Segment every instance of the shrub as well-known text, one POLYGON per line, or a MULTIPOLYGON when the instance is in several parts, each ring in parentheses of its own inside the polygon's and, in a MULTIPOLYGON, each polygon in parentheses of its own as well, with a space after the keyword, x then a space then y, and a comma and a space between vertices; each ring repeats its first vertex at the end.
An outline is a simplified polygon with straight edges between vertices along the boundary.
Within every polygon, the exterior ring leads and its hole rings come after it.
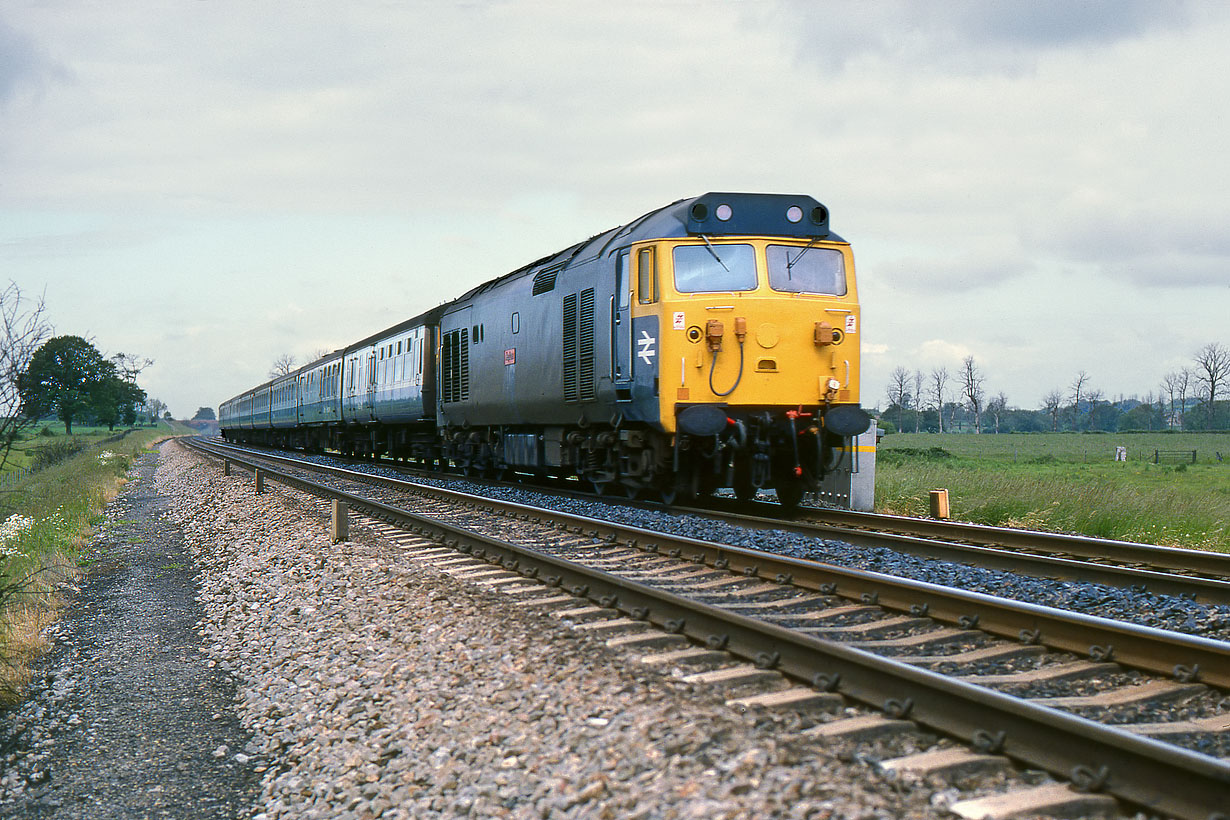
POLYGON ((922 461, 927 462, 934 462, 947 460, 953 457, 949 451, 939 447, 932 447, 927 449, 909 448, 882 448, 877 450, 877 461, 897 465, 922 461))
POLYGON ((30 465, 32 470, 40 470, 60 463, 82 451, 85 445, 76 438, 69 438, 63 440, 47 443, 31 449, 31 461, 30 465))

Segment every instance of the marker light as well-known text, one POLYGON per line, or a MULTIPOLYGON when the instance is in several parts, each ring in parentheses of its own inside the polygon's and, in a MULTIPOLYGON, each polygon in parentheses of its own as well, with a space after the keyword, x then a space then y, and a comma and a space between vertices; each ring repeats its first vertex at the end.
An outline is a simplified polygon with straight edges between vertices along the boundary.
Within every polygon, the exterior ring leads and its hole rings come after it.
POLYGON ((794 223, 799 223, 803 217, 803 212, 801 208, 797 206, 791 206, 786 212, 786 217, 789 222, 794 223))
POLYGON ((731 206, 727 204, 719 204, 715 210, 715 215, 718 220, 723 221, 728 221, 731 217, 733 213, 731 206))

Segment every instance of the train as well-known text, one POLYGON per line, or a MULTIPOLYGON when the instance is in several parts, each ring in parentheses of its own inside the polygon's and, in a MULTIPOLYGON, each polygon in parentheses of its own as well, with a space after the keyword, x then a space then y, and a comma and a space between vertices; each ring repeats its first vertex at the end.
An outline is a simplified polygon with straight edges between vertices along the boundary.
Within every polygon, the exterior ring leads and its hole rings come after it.
POLYGON ((741 500, 769 490, 789 509, 809 495, 836 506, 869 510, 874 486, 874 422, 859 404, 860 313, 851 245, 830 230, 828 208, 808 195, 711 192, 672 203, 489 281, 451 300, 220 403, 220 432, 227 441, 366 457, 384 457, 472 475, 574 479, 596 492, 674 502, 727 489, 741 500))

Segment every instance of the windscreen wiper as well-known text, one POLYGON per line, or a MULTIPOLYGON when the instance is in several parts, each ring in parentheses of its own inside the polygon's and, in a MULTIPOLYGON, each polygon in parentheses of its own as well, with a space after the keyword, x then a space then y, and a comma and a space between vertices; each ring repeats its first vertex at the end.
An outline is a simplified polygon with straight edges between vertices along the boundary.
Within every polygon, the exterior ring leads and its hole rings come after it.
POLYGON ((812 248, 819 240, 819 236, 811 240, 807 246, 806 246, 797 254, 791 259, 788 255, 787 262, 787 273, 788 279, 791 278, 790 272, 792 268, 806 252, 812 248))
POLYGON ((727 273, 731 272, 729 267, 720 259, 706 235, 701 234, 700 237, 704 242, 706 247, 715 260, 725 269, 727 273))

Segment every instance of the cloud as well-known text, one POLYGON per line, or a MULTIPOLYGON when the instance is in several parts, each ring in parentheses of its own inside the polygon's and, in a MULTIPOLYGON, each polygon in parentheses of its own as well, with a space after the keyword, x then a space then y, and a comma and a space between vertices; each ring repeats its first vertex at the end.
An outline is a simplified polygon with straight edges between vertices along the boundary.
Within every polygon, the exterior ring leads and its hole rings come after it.
MULTIPOLYGON (((937 249, 933 255, 914 255, 883 260, 870 267, 864 265, 864 273, 874 276, 889 287, 907 294, 929 294, 973 291, 993 288, 1001 284, 1027 276, 1033 271, 1033 262, 1020 247, 995 247, 996 242, 974 243, 953 252, 951 248, 937 249)), ((1014 244, 1009 236, 1006 243, 1014 244)))
POLYGON ((18 31, 0 19, 0 111, 17 97, 23 89, 38 89, 49 79, 66 77, 67 73, 63 67, 51 59, 32 39, 18 31))
POLYGON ((1084 194, 1073 198, 1058 209, 1044 236, 1051 253, 1088 266, 1116 282, 1152 287, 1222 287, 1230 280, 1230 237, 1225 230, 1230 214, 1218 199, 1197 209, 1186 203, 1167 203, 1164 198, 1148 202, 1112 201, 1103 196, 1084 194))
POLYGON ((872 3, 819 3, 808 0, 783 0, 764 13, 797 35, 797 59, 829 71, 846 71, 869 60, 906 64, 920 71, 960 74, 998 73, 1015 74, 1032 72, 1041 54, 1075 46, 1105 46, 1161 30, 1179 29, 1189 24, 1194 15, 1188 2, 1160 4, 1149 0, 1102 0, 1098 2, 1072 2, 1068 0, 1037 0, 1027 3, 996 3, 983 0, 952 0, 942 4, 895 0, 872 3))

